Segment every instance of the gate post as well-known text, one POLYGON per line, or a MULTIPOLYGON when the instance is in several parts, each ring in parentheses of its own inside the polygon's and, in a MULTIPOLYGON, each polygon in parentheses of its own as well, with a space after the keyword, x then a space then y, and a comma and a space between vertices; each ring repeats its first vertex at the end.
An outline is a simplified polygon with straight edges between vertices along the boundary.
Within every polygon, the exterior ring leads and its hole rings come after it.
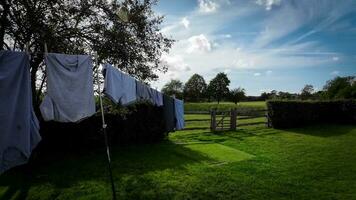
POLYGON ((211 123, 210 127, 211 131, 216 131, 216 108, 213 108, 211 111, 211 123))
POLYGON ((232 108, 234 109, 231 109, 230 120, 230 130, 232 130, 232 131, 236 130, 236 126, 237 114, 236 108, 232 108))

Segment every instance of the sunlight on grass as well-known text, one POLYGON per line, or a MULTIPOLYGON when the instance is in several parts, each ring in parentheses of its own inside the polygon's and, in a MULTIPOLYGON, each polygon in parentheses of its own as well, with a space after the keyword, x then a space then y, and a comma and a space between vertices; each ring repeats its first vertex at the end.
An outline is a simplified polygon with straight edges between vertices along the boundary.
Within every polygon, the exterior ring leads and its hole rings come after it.
POLYGON ((215 143, 207 144, 202 144, 195 144, 183 145, 186 147, 194 151, 196 151, 213 159, 217 162, 237 162, 243 160, 249 159, 253 157, 253 155, 244 152, 227 146, 215 143))

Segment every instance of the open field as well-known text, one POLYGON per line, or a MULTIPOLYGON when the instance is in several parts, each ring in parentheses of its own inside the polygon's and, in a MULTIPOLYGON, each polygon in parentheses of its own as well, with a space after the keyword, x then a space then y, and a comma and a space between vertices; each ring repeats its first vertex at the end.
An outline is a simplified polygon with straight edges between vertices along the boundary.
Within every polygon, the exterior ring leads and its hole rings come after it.
MULTIPOLYGON (((237 131, 232 131, 213 133, 208 129, 209 115, 186 115, 187 126, 194 129, 179 131, 170 134, 168 140, 159 144, 122 146, 112 148, 113 171, 118 199, 356 199, 356 126, 322 125, 295 129, 281 130, 266 128, 264 124, 264 118, 245 119, 237 120, 241 125, 237 131), (260 124, 248 126, 242 125, 250 122, 256 119, 260 124)), ((107 172, 104 149, 53 157, 42 161, 40 165, 27 172, 14 169, 0 176, 0 200, 7 199, 110 199, 111 193, 107 172)))
POLYGON ((195 103, 185 103, 185 111, 189 112, 200 111, 209 111, 213 108, 218 108, 218 110, 230 110, 231 108, 246 109, 266 109, 266 103, 263 101, 257 101, 253 102, 241 102, 237 105, 231 102, 220 102, 219 104, 216 102, 195 103))

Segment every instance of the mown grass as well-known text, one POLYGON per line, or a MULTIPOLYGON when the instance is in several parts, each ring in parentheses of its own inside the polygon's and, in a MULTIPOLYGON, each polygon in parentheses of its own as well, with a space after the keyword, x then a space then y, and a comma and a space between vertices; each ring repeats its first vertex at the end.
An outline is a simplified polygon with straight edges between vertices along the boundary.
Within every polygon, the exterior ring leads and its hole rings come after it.
POLYGON ((186 112, 203 111, 209 111, 213 108, 217 108, 218 110, 225 111, 232 109, 230 108, 247 109, 266 109, 266 103, 263 101, 258 101, 254 102, 241 102, 236 105, 234 103, 230 102, 220 102, 219 104, 216 102, 195 103, 185 103, 184 107, 186 112))
MULTIPOLYGON (((178 131, 170 134, 168 140, 159 144, 119 146, 112 148, 113 171, 118 199, 356 199, 356 126, 326 125, 320 125, 288 130, 279 130, 268 128, 263 123, 255 125, 239 127, 237 131, 231 131, 212 133, 208 128, 178 131)), ((107 172, 104 149, 85 151, 52 157, 42 160, 40 164, 26 170, 13 169, 0 176, 0 200, 5 199, 110 199, 111 193, 107 172)), ((191 116, 187 114, 186 119, 210 119, 206 116, 202 115, 191 116)), ((192 127, 200 125, 206 126, 206 121, 196 121, 192 127)))

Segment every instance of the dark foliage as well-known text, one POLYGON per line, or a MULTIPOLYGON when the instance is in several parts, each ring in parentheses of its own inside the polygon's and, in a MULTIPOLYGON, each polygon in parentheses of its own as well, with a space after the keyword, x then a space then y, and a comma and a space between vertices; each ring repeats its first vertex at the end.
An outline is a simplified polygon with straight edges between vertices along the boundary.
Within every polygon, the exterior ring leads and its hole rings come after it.
POLYGON ((337 77, 333 79, 328 81, 324 87, 324 97, 328 98, 329 99, 355 99, 356 97, 356 77, 354 76, 348 76, 344 77, 337 77))
POLYGON ((211 98, 215 99, 218 103, 225 98, 228 97, 229 91, 228 87, 230 83, 230 81, 227 76, 227 74, 220 72, 222 73, 218 73, 210 82, 207 88, 207 95, 211 98))
POLYGON ((306 125, 324 123, 329 123, 356 124, 356 101, 350 100, 340 100, 336 101, 267 101, 268 113, 268 118, 269 126, 276 128, 287 128, 298 127, 306 125))
POLYGON ((173 79, 164 85, 161 91, 164 95, 165 94, 169 96, 173 96, 173 94, 176 98, 181 99, 183 98, 183 90, 184 88, 183 83, 182 81, 173 79))
MULTIPOLYGON (((107 132, 109 136, 110 143, 113 145, 117 144, 140 143, 152 143, 161 141, 165 138, 166 134, 164 126, 163 111, 162 107, 157 107, 147 103, 138 103, 132 105, 127 108, 128 111, 124 114, 114 113, 104 115, 107 125, 107 132)), ((102 147, 104 146, 104 138, 102 132, 101 114, 97 114, 78 123, 61 123, 52 121, 48 122, 41 121, 41 135, 43 139, 38 149, 40 152, 63 151, 74 151, 102 147)))
POLYGON ((204 96, 206 91, 207 85, 204 79, 201 75, 197 74, 193 74, 185 84, 184 87, 184 99, 187 101, 194 102, 198 102, 203 100, 204 96))
POLYGON ((30 64, 33 101, 36 111, 40 103, 40 99, 45 83, 44 71, 43 62, 46 43, 49 52, 73 54, 92 54, 96 51, 99 64, 109 62, 138 79, 145 82, 157 79, 157 71, 166 72, 167 66, 159 61, 163 52, 168 52, 172 44, 173 40, 165 37, 160 31, 163 17, 155 14, 152 7, 156 4, 156 0, 131 0, 117 1, 95 0, 73 0, 69 1, 57 0, 0 0, 0 49, 23 51, 27 48, 31 54, 30 64))

